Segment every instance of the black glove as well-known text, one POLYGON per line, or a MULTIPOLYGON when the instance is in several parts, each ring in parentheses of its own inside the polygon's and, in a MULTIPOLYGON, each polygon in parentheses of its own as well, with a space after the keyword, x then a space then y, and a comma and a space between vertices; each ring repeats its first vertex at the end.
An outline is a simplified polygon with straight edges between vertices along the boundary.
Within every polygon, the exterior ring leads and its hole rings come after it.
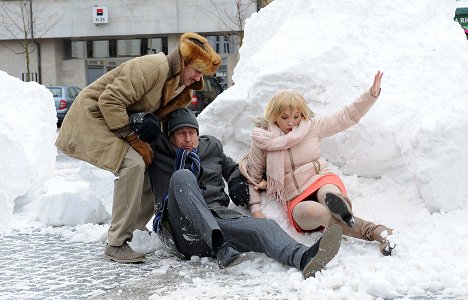
POLYGON ((243 175, 239 174, 239 176, 234 177, 229 180, 228 185, 229 194, 231 199, 235 205, 240 206, 248 206, 250 200, 249 187, 246 181, 247 181, 245 177, 243 175))
POLYGON ((155 141, 159 134, 161 134, 161 128, 159 124, 159 121, 157 117, 151 113, 137 113, 135 114, 131 114, 129 117, 130 124, 133 130, 137 133, 139 138, 143 141, 150 144, 155 141))

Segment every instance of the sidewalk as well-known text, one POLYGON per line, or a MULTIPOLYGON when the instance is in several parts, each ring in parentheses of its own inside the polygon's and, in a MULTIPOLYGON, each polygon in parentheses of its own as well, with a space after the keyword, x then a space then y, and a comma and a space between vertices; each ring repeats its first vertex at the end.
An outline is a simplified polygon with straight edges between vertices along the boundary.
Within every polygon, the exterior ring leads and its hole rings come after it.
POLYGON ((169 256, 156 258, 154 254, 148 254, 146 264, 120 264, 108 261, 102 257, 104 243, 75 243, 67 241, 62 236, 33 233, 29 235, 23 234, 1 236, 2 244, 0 251, 0 299, 143 299, 147 299, 164 285, 173 286, 177 276, 173 277, 181 268, 191 266, 190 262, 182 262, 169 256), (158 275, 155 271, 162 268, 168 270, 167 265, 171 265, 171 270, 158 275))
POLYGON ((124 282, 132 278, 138 278, 148 274, 152 270, 151 264, 131 265, 123 265, 107 262, 101 255, 103 247, 102 243, 71 243, 59 236, 33 233, 29 235, 23 234, 6 236, 2 236, 2 246, 0 250, 0 299, 88 299, 100 293, 106 293, 118 287, 124 282))

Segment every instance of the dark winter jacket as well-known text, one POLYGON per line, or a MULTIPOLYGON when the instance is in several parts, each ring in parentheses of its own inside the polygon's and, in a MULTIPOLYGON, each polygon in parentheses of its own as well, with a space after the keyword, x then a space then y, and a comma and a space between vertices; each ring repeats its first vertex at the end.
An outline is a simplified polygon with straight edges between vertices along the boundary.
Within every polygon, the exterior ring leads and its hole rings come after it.
MULTIPOLYGON (((227 208, 230 202, 230 198, 225 191, 225 181, 229 182, 230 179, 240 175, 238 164, 231 158, 224 154, 221 142, 213 136, 204 135, 199 137, 198 155, 201 163, 201 176, 198 181, 199 185, 204 197, 205 201, 212 212, 221 218, 235 218, 244 216, 235 210, 227 208)), ((170 179, 174 171, 174 164, 176 149, 165 134, 160 134, 152 145, 154 153, 154 158, 153 163, 149 168, 150 178, 155 200, 155 209, 159 208, 159 204, 168 192, 169 184, 170 179)))

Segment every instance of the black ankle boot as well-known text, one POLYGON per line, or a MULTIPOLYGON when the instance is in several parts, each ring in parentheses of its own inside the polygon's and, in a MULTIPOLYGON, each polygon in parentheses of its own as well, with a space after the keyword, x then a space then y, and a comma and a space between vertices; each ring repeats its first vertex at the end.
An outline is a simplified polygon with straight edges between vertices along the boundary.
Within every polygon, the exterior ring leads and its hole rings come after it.
POLYGON ((325 266, 329 262, 333 259, 338 252, 340 246, 342 235, 342 231, 340 226, 335 224, 326 229, 319 240, 306 251, 303 255, 301 259, 300 268, 305 279, 309 277, 315 277, 315 273, 321 271, 325 266))
POLYGON ((325 202, 325 203, 332 213, 339 215, 341 219, 348 227, 352 227, 355 223, 352 212, 350 212, 345 202, 342 198, 335 194, 331 193, 326 193, 325 202))
POLYGON ((218 264, 220 268, 226 268, 234 266, 240 263, 244 260, 245 254, 239 252, 230 245, 227 243, 222 244, 216 253, 218 264))

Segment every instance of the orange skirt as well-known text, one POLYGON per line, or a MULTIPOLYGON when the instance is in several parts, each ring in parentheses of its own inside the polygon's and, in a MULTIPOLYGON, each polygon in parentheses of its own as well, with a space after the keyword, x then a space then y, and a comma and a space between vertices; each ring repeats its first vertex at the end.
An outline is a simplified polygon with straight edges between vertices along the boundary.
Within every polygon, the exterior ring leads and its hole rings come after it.
MULTIPOLYGON (((300 195, 293 199, 287 203, 287 213, 289 221, 294 227, 297 232, 306 232, 300 228, 298 224, 294 221, 292 216, 292 212, 295 206, 300 202, 305 200, 325 184, 332 184, 337 186, 340 190, 342 194, 347 195, 346 190, 344 184, 338 176, 334 174, 325 174, 318 179, 314 182, 300 195)), ((323 227, 319 227, 313 230, 307 232, 313 231, 319 231, 323 229, 323 227)))

